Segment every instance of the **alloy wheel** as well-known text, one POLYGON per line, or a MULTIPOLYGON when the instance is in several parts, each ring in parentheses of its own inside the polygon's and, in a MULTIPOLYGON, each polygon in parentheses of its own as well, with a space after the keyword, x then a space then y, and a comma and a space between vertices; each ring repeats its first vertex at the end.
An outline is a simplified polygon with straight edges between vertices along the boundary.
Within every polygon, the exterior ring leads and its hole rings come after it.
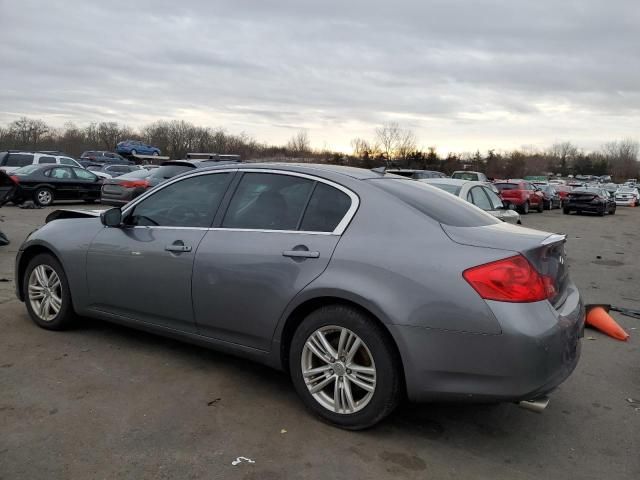
POLYGON ((28 287, 28 295, 31 306, 36 315, 42 320, 46 322, 54 320, 60 311, 62 306, 62 287, 60 279, 58 275, 53 268, 47 265, 42 264, 37 266, 33 269, 29 278, 28 287))
POLYGON ((38 191, 37 196, 38 202, 42 205, 47 205, 51 203, 52 199, 52 193, 47 190, 42 190, 38 191))
POLYGON ((301 369, 305 384, 309 392, 320 405, 332 412, 340 414, 353 414, 363 409, 371 400, 376 390, 376 369, 373 357, 368 347, 360 337, 347 328, 336 326, 325 326, 312 333, 306 340, 301 354, 301 369))

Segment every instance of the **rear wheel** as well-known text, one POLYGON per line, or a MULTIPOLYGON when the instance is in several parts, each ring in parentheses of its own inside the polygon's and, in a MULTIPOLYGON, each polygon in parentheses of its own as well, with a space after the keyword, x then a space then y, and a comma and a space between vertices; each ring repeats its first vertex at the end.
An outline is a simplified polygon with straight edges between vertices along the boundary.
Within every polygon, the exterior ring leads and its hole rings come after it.
POLYGON ((23 278, 23 289, 27 310, 32 320, 40 327, 51 330, 63 330, 72 325, 76 318, 71 301, 71 296, 65 272, 56 258, 49 254, 41 254, 36 256, 29 262, 23 278))
POLYGON ((155 151, 154 151, 152 155, 154 156, 158 156, 159 154, 159 152, 155 151))
POLYGON ((34 202, 41 206, 49 206, 54 202, 54 197, 53 193, 50 189, 45 187, 42 187, 37 189, 34 193, 34 202))
POLYGON ((393 411, 399 401, 401 384, 400 363, 396 357, 391 341, 382 329, 368 316, 353 308, 340 305, 331 305, 312 312, 299 326, 292 339, 289 358, 289 366, 293 383, 299 396, 307 407, 326 421, 346 429, 357 430, 373 426, 393 411))
POLYGON ((610 215, 615 215, 616 211, 616 207, 615 204, 609 212, 610 215))
POLYGON ((570 209, 567 207, 563 207, 563 214, 568 214, 566 215, 570 214, 570 209))
POLYGON ((525 201, 520 210, 522 214, 527 215, 529 212, 529 201, 525 201))
POLYGON ((132 155, 136 155, 137 153, 138 152, 134 149, 132 149, 130 153, 132 155))
POLYGON ((544 209, 544 201, 539 199, 537 207, 537 211, 540 213, 543 213, 544 209))
POLYGON ((600 209, 598 213, 600 217, 601 216, 604 217, 606 213, 607 207, 606 209, 606 205, 603 205, 601 209, 600 209))

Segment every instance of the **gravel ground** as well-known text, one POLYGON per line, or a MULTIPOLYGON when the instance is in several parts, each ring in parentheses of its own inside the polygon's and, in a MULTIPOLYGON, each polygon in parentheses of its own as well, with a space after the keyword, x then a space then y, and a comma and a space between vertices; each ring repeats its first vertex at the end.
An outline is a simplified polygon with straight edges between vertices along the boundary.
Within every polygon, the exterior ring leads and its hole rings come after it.
MULTIPOLYGON (((302 478, 335 479, 373 478, 610 479, 639 479, 640 471, 640 320, 615 316, 632 336, 626 344, 587 329, 581 361, 573 375, 553 394, 549 408, 541 415, 510 405, 402 405, 394 415, 374 429, 356 433, 342 431, 319 422, 305 411, 284 374, 212 351, 101 322, 88 320, 80 329, 62 333, 43 331, 29 321, 23 305, 14 298, 13 267, 15 252, 23 238, 44 219, 50 209, 27 210, 7 206, 0 211, 0 227, 14 242, 0 251, 0 479, 185 478, 238 478, 251 479, 302 478), (231 463, 243 455, 255 462, 231 463)), ((588 303, 603 302, 640 309, 640 208, 620 208, 614 217, 564 216, 557 210, 523 217, 526 226, 569 234, 568 257, 572 275, 588 303)))

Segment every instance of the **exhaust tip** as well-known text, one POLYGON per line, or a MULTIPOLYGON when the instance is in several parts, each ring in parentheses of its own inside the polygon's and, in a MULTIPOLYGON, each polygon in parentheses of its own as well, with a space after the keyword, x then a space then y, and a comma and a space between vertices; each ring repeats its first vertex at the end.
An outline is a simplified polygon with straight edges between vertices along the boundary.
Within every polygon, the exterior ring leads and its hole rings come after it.
POLYGON ((518 402, 518 406, 525 409, 538 413, 542 413, 547 407, 549 403, 549 397, 545 396, 537 399, 531 400, 527 400, 518 402))

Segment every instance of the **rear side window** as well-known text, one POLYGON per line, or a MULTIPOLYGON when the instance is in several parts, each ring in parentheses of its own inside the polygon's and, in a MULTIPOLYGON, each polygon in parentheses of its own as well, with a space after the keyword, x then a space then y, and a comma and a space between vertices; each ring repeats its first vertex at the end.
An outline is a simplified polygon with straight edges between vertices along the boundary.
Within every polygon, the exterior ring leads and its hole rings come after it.
POLYGON ((78 166, 77 162, 74 160, 70 158, 66 157, 61 157, 60 160, 60 164, 74 166, 78 166))
POLYGON ((481 187, 473 187, 469 192, 468 196, 468 200, 475 205, 483 210, 487 211, 494 209, 488 198, 481 187))
POLYGON ((10 153, 8 157, 4 166, 9 167, 21 167, 32 164, 34 160, 34 154, 28 154, 10 153))
POLYGON ((56 162, 55 158, 53 157, 43 156, 38 159, 38 164, 55 164, 56 162))
POLYGON ((351 198, 343 192, 335 188, 323 183, 317 183, 308 205, 304 214, 300 230, 304 231, 327 232, 332 232, 344 217, 351 205, 351 198))
POLYGON ((231 200, 222 224, 223 228, 255 229, 268 230, 296 230, 314 184, 312 180, 300 177, 280 174, 258 173, 245 173, 242 178, 231 200))
POLYGON ((389 179, 371 180, 376 186, 433 219, 441 224, 459 227, 471 227, 482 226, 501 223, 500 221, 470 204, 441 190, 423 183, 414 181, 388 178, 389 179))

